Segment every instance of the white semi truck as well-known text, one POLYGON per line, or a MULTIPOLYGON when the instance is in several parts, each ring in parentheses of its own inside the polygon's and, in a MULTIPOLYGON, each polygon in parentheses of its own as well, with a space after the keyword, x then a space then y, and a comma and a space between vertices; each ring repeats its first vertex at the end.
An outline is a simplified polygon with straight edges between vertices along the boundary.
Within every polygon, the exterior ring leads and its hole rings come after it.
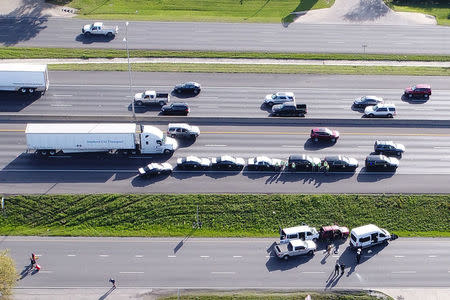
POLYGON ((47 65, 18 64, 0 64, 0 91, 16 91, 23 94, 33 94, 37 92, 45 93, 49 86, 49 82, 47 65))
POLYGON ((52 156, 61 153, 78 153, 101 152, 115 153, 124 155, 137 154, 151 154, 158 153, 171 154, 178 148, 178 144, 176 140, 167 136, 159 129, 153 126, 130 123, 107 123, 97 124, 93 123, 49 124, 33 123, 27 125, 25 133, 27 142, 27 152, 34 152, 41 156, 52 156))

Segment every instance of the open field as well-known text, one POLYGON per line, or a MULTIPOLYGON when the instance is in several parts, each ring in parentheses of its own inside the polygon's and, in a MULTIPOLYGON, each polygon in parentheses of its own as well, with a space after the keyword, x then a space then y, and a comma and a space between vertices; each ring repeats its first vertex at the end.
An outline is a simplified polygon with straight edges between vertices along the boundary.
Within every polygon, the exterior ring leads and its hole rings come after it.
POLYGON ((391 8, 396 11, 403 12, 413 12, 422 13, 435 16, 438 24, 443 25, 450 26, 450 2, 445 0, 396 0, 385 0, 386 4, 391 8))
MULTIPOLYGON (((352 60, 356 61, 360 60, 377 61, 383 60, 390 61, 432 61, 445 62, 450 61, 450 55, 423 55, 379 54, 345 53, 288 53, 266 52, 238 52, 216 51, 181 51, 159 50, 130 50, 130 57, 145 58, 225 58, 236 59, 240 58, 253 59, 271 59, 326 60, 352 60)), ((126 50, 110 49, 88 49, 66 48, 36 48, 14 47, 4 47, 0 49, 0 59, 27 59, 50 58, 54 59, 77 58, 83 59, 94 58, 127 58, 126 50)))
MULTIPOLYGON (((184 72, 207 73, 261 73, 284 74, 333 74, 356 75, 398 75, 421 76, 450 76, 450 68, 442 67, 402 67, 380 66, 339 66, 317 65, 277 65, 249 64, 216 64, 182 63, 143 63, 141 64, 132 64, 132 70, 136 72, 184 72)), ((77 64, 57 64, 49 65, 49 70, 58 71, 128 71, 128 65, 124 63, 120 64, 115 63, 105 64, 77 64)))
POLYGON ((51 195, 9 196, 5 197, 5 211, 0 216, 0 235, 50 235, 73 236, 178 236, 231 237, 235 236, 262 237, 277 237, 279 227, 294 226, 304 222, 314 226, 319 226, 335 222, 351 228, 365 224, 373 223, 401 236, 439 236, 450 237, 450 195, 282 195, 278 194, 262 195, 233 194, 229 195, 213 194, 185 195, 172 195, 166 194, 140 195, 100 194, 98 195, 51 195), (201 229, 193 230, 192 225, 196 218, 197 204, 199 211, 199 218, 203 225, 201 229))
POLYGON ((274 1, 266 0, 178 0, 158 1, 136 0, 132 1, 126 0, 113 0, 109 1, 99 0, 47 0, 47 2, 57 4, 69 6, 78 9, 79 16, 83 18, 96 19, 150 20, 155 21, 199 21, 222 22, 256 22, 273 23, 280 22, 292 12, 295 12, 330 7, 334 2, 334 0, 281 0, 274 1))

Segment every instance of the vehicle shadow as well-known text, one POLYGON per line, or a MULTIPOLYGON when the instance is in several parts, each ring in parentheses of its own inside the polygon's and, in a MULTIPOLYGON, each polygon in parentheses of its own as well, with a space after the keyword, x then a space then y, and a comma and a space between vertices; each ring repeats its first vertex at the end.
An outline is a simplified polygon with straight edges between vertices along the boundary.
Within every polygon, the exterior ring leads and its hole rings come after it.
POLYGON ((109 37, 102 35, 92 35, 88 37, 81 33, 75 37, 75 41, 80 42, 83 44, 102 43, 108 43, 114 39, 115 37, 116 36, 109 37))
POLYGON ((150 177, 145 177, 137 176, 132 179, 131 184, 134 187, 145 187, 156 183, 164 180, 171 176, 170 174, 163 174, 159 175, 150 177))
POLYGON ((194 98, 196 97, 201 93, 197 94, 193 93, 195 92, 186 92, 178 93, 173 90, 172 89, 171 93, 170 93, 172 97, 175 97, 181 99, 194 98))
POLYGON ((196 177, 200 177, 205 175, 208 171, 202 170, 183 170, 176 168, 175 168, 173 174, 172 172, 172 177, 176 179, 181 180, 196 177))
POLYGON ((49 15, 43 15, 43 6, 37 5, 35 0, 22 0, 22 4, 6 15, 2 15, 0 22, 0 26, 7 29, 8 34, 0 35, 0 43, 4 46, 13 46, 21 42, 29 40, 36 37, 42 30, 46 29, 49 15))
POLYGON ((298 182, 304 184, 315 185, 313 186, 318 187, 323 184, 337 182, 337 181, 353 177, 356 173, 348 172, 331 172, 327 174, 316 172, 310 172, 312 173, 304 172, 299 173, 291 172, 282 172, 278 178, 273 182, 275 183, 298 182))
POLYGON ((366 110, 362 107, 356 107, 355 105, 351 105, 351 110, 356 112, 363 113, 364 113, 364 110, 366 110))
MULTIPOLYGON (((135 113, 145 113, 149 111, 155 111, 159 112, 161 111, 161 107, 159 104, 156 104, 152 105, 147 105, 139 106, 135 105, 134 108, 135 109, 135 113)), ((129 104, 128 109, 128 111, 132 112, 132 106, 133 105, 129 104)))
POLYGON ((196 142, 196 138, 176 138, 176 139, 178 143, 179 148, 186 148, 191 146, 196 142))
POLYGON ((337 142, 325 141, 320 141, 320 140, 316 142, 313 139, 309 138, 305 141, 304 145, 304 149, 306 150, 315 151, 323 149, 334 146, 336 143, 337 142))
POLYGON ((363 167, 360 171, 357 176, 357 181, 360 182, 375 182, 390 178, 397 172, 393 171, 389 172, 383 171, 367 171, 365 167, 363 167))
POLYGON ((264 111, 270 114, 272 113, 272 108, 269 106, 263 103, 260 106, 260 110, 263 111, 264 111))
POLYGON ((268 177, 268 179, 267 180, 271 182, 272 181, 279 177, 282 172, 283 171, 261 171, 249 170, 247 166, 243 170, 242 175, 247 177, 250 179, 254 180, 266 177, 268 177))
POLYGON ((272 250, 270 254, 270 257, 266 263, 266 267, 269 272, 278 271, 286 271, 291 269, 296 268, 306 263, 311 260, 314 256, 315 255, 307 255, 295 256, 290 258, 287 261, 283 259, 278 258, 273 250, 272 250))
POLYGON ((411 98, 405 95, 402 95, 401 98, 402 101, 411 104, 426 104, 428 102, 429 98, 419 98, 413 97, 411 98))
POLYGON ((214 179, 218 179, 230 176, 235 176, 239 174, 242 170, 224 170, 214 169, 214 168, 209 171, 205 172, 206 175, 214 179))
POLYGON ((38 92, 31 94, 20 94, 16 92, 0 92, 0 111, 5 112, 18 112, 22 110, 28 106, 34 103, 34 102, 42 97, 42 94, 38 92))

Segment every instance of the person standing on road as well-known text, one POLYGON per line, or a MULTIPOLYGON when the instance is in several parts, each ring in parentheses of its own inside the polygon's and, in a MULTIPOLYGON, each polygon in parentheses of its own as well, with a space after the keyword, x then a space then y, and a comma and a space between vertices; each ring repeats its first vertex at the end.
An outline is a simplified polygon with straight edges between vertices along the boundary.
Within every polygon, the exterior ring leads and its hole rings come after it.
POLYGON ((334 276, 339 275, 339 271, 340 265, 338 260, 337 260, 335 265, 335 269, 334 276))
POLYGON ((112 287, 115 288, 116 288, 116 283, 115 279, 111 278, 110 279, 109 281, 112 283, 112 287))
POLYGON ((341 270, 341 275, 343 275, 345 270, 345 265, 343 262, 340 266, 341 270))
POLYGON ((356 256, 357 264, 361 263, 360 262, 361 256, 361 249, 359 248, 358 247, 356 256))
POLYGON ((333 247, 331 243, 330 242, 327 246, 327 252, 328 256, 332 254, 331 253, 333 247))

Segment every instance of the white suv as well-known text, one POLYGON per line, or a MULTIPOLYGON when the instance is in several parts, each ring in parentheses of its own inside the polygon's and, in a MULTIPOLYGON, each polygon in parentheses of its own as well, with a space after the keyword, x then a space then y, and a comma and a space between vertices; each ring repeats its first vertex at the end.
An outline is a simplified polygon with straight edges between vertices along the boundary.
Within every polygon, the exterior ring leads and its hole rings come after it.
POLYGON ((293 92, 276 92, 278 93, 266 95, 264 102, 264 104, 265 104, 271 107, 274 105, 278 104, 282 104, 286 102, 291 102, 295 101, 295 97, 293 92))
POLYGON ((380 104, 373 106, 369 106, 365 108, 364 115, 368 117, 386 117, 391 118, 396 115, 396 109, 395 104, 390 103, 386 103, 384 104, 380 104))

